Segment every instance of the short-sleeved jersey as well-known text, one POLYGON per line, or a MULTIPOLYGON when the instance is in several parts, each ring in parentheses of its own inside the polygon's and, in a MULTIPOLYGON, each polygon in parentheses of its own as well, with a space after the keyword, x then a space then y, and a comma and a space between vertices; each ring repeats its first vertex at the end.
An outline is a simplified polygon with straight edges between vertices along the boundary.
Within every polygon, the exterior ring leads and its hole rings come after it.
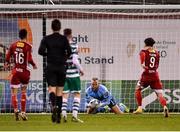
POLYGON ((158 74, 157 70, 159 66, 159 62, 160 58, 159 53, 154 49, 149 48, 149 49, 144 50, 146 49, 141 50, 140 54, 141 60, 141 64, 145 63, 144 64, 145 68, 138 83, 138 85, 139 85, 144 88, 148 86, 149 86, 153 89, 162 89, 162 84, 159 78, 159 74, 158 74))
POLYGON ((106 105, 109 105, 110 104, 110 100, 113 98, 109 91, 107 89, 104 85, 100 84, 98 90, 96 91, 92 89, 92 86, 88 87, 86 91, 86 99, 88 103, 92 98, 96 99, 100 101, 106 105))
POLYGON ((144 73, 149 74, 156 73, 159 66, 159 62, 160 58, 159 53, 154 49, 148 49, 144 50, 145 49, 141 50, 140 55, 140 56, 144 53, 145 56, 144 61, 144 65, 148 68, 144 70, 144 73))
POLYGON ((14 69, 15 67, 18 72, 18 69, 21 73, 23 69, 27 69, 28 63, 29 63, 34 66, 35 64, 32 59, 31 51, 32 47, 31 45, 25 42, 21 41, 16 41, 18 42, 13 43, 10 47, 7 54, 6 55, 6 62, 8 62, 9 64, 11 57, 13 57, 14 63, 15 64, 14 69))

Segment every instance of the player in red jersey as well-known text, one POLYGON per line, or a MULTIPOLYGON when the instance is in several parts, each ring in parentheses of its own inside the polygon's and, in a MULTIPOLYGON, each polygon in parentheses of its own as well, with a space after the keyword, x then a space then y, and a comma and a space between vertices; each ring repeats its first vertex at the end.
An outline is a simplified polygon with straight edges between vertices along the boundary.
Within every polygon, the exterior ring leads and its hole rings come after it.
POLYGON ((161 105, 163 106, 164 112, 164 116, 167 117, 168 117, 168 109, 166 105, 166 100, 163 96, 162 92, 163 92, 162 88, 162 84, 159 78, 159 75, 157 69, 158 69, 160 57, 158 52, 153 46, 155 43, 154 39, 150 38, 146 38, 144 42, 145 42, 145 47, 140 52, 140 59, 141 65, 144 70, 139 81, 138 82, 135 91, 135 95, 138 106, 138 109, 132 113, 137 114, 143 113, 142 112, 142 97, 141 90, 149 86, 154 90, 155 90, 155 92, 161 105))
POLYGON ((12 76, 10 81, 11 85, 10 87, 11 87, 12 104, 14 108, 15 118, 17 120, 19 120, 19 115, 23 120, 27 120, 26 109, 26 89, 30 79, 30 72, 28 66, 28 64, 31 64, 33 67, 33 69, 37 69, 37 67, 32 58, 31 52, 32 46, 26 42, 27 34, 27 30, 25 29, 21 29, 19 32, 19 38, 21 39, 11 45, 6 55, 6 59, 5 68, 6 68, 9 66, 11 57, 13 58, 14 63, 14 67, 12 71, 12 76), (19 113, 18 106, 18 101, 17 97, 18 89, 19 88, 21 87, 21 113, 19 113))

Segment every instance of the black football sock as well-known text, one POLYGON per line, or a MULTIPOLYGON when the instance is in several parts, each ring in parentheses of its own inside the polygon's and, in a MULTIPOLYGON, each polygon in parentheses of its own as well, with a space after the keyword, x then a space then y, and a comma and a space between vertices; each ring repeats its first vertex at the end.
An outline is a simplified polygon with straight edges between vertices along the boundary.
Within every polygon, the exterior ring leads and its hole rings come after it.
POLYGON ((49 95, 49 99, 51 103, 52 108, 56 107, 55 106, 56 97, 54 92, 51 92, 49 95))
POLYGON ((57 113, 59 117, 61 113, 62 103, 62 96, 56 96, 56 100, 57 112, 57 113))

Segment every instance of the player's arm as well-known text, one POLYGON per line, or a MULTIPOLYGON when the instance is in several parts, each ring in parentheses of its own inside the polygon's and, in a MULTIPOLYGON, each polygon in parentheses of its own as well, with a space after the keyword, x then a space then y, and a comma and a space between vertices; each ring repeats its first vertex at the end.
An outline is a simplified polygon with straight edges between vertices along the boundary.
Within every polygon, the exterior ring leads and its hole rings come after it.
POLYGON ((78 55, 77 54, 73 54, 73 60, 72 58, 73 64, 77 65, 76 66, 79 70, 81 75, 84 75, 84 72, 82 67, 79 62, 78 57, 78 55))
POLYGON ((87 114, 91 114, 93 110, 92 109, 90 105, 91 97, 90 95, 89 97, 89 90, 88 89, 90 88, 87 88, 86 93, 86 97, 85 95, 86 99, 86 102, 87 114))
POLYGON ((68 58, 71 56, 72 52, 69 42, 65 36, 65 47, 67 55, 67 59, 68 58))
POLYGON ((10 61, 10 59, 13 53, 12 52, 12 47, 11 45, 7 53, 5 58, 5 62, 4 67, 5 69, 9 67, 10 61))
POLYGON ((46 46, 46 42, 44 37, 41 41, 38 51, 38 54, 44 56, 48 55, 47 54, 47 53, 46 49, 47 51, 46 46))
POLYGON ((87 88, 85 94, 86 92, 86 94, 85 98, 86 96, 86 102, 89 103, 90 102, 92 98, 89 94, 89 90, 90 88, 91 87, 87 88))
POLYGON ((146 67, 145 64, 145 53, 141 51, 140 54, 140 62, 143 69, 148 69, 147 65, 146 67))
MULTIPOLYGON (((100 102, 100 107, 103 107, 110 104, 110 98, 111 100, 110 96, 106 97, 105 99, 100 102)), ((107 93, 106 92, 106 94, 107 94, 107 93)), ((105 96, 106 96, 106 95, 105 94, 105 96)))
POLYGON ((32 65, 33 67, 33 69, 37 69, 37 67, 32 57, 31 51, 30 53, 29 51, 28 59, 28 63, 32 65))
POLYGON ((98 102, 97 99, 94 98, 90 96, 90 90, 88 90, 92 87, 90 86, 91 87, 87 88, 86 93, 86 102, 87 114, 95 114, 96 112, 96 108, 97 110, 96 106, 98 106, 98 102))
POLYGON ((156 62, 157 60, 157 67, 158 65, 157 69, 159 66, 160 56, 158 52, 157 53, 157 57, 156 62))
POLYGON ((109 92, 105 86, 103 86, 103 87, 102 91, 101 91, 104 99, 100 102, 100 107, 103 107, 110 104, 111 97, 109 92))

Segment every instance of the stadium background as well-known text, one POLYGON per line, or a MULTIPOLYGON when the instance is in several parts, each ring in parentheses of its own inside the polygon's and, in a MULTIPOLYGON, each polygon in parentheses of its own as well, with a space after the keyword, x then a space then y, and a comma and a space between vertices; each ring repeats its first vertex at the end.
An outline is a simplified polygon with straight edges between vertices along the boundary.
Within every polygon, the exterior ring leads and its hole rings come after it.
MULTIPOLYGON (((178 0, 51 0, 56 4, 180 4, 180 1, 178 0)), ((51 4, 49 0, 1 0, 0 3, 5 4, 19 4, 17 3, 24 4, 51 4)))
MULTIPOLYGON (((131 19, 127 20, 122 20, 121 23, 117 23, 116 18, 112 20, 106 16, 104 19, 98 20, 94 20, 93 18, 85 20, 80 19, 72 20, 62 19, 63 28, 71 26, 74 33, 74 42, 77 42, 81 48, 81 52, 80 55, 82 64, 86 72, 94 74, 86 74, 82 79, 82 101, 80 110, 84 113, 85 107, 85 89, 89 84, 90 79, 94 76, 99 77, 104 84, 109 88, 119 103, 122 102, 130 107, 131 111, 137 107, 134 98, 134 88, 140 73, 140 68, 138 62, 137 62, 139 50, 143 47, 143 41, 146 36, 155 34, 153 37, 159 42, 158 47, 162 54, 160 68, 160 73, 165 89, 165 96, 168 100, 168 104, 171 111, 175 112, 179 112, 180 102, 180 93, 179 84, 180 86, 179 61, 179 39, 178 35, 180 34, 179 19, 172 19, 164 21, 167 18, 159 19, 153 19, 154 23, 149 20, 134 20, 131 24, 131 19), (107 62, 106 64, 93 64, 86 61, 85 57, 106 58, 107 62), (141 26, 143 25, 142 29, 147 29, 142 32, 137 33, 141 26), (126 35, 117 33, 123 30, 126 35), (163 27, 166 27, 166 33, 164 33, 163 27), (153 32, 151 28, 157 28, 153 32), (114 33, 109 35, 107 32, 114 33), (171 22, 171 26, 167 24, 171 22), (120 47, 117 43, 121 43, 120 47), (173 69, 171 73, 170 67, 173 69), (109 27, 106 29, 102 27, 109 27), (131 34, 133 32, 137 35, 131 34), (110 39, 107 37, 111 35, 110 39), (132 28, 129 28, 130 24, 132 28), (166 38, 163 38, 165 34, 166 38), (167 65, 164 68, 163 65, 167 65)), ((38 17, 34 19, 30 18, 26 19, 17 18, 13 19, 9 19, 8 16, 1 15, 0 21, 1 47, 1 68, 0 91, 0 108, 1 112, 8 112, 12 111, 9 84, 6 78, 9 72, 3 71, 2 67, 4 60, 4 55, 10 43, 17 39, 18 30, 23 27, 27 28, 30 33, 28 37, 28 41, 33 43, 33 56, 38 65, 38 71, 32 71, 32 78, 28 88, 27 112, 49 112, 48 101, 48 95, 45 96, 47 100, 44 100, 43 89, 43 67, 42 58, 36 54, 41 39, 43 35, 43 31, 42 20, 38 17)), ((116 0, 112 1, 95 1, 91 0, 87 1, 68 1, 52 1, 56 4, 130 4, 174 4, 179 2, 175 1, 162 0, 161 2, 156 0, 142 1, 136 0, 128 1, 120 1, 116 0)), ((34 4, 52 4, 47 1, 28 1, 24 0, 4 1, 0 3, 7 4, 13 3, 14 4, 24 4, 29 3, 34 4)), ((147 111, 160 111, 162 110, 160 105, 152 100, 146 107, 147 111)), ((50 24, 52 18, 48 18, 46 21, 46 30, 47 34, 51 33, 50 24)), ((148 88, 144 93, 144 97, 154 97, 154 93, 148 88)), ((69 102, 71 102, 70 98, 69 102)))

